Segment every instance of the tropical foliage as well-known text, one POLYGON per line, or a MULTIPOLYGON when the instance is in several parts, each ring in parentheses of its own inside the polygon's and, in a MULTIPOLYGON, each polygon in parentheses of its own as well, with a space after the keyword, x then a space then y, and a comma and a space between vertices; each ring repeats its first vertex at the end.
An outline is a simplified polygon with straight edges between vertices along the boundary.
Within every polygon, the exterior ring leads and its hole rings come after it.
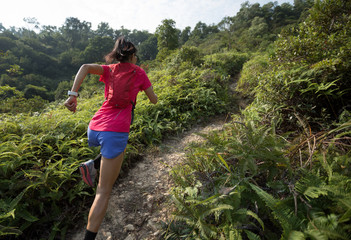
POLYGON ((159 97, 158 105, 150 105, 144 95, 139 96, 126 157, 121 174, 125 173, 148 146, 158 144, 167 136, 186 129, 213 116, 231 113, 231 119, 221 130, 204 135, 206 142, 189 146, 186 161, 172 170, 174 185, 170 201, 175 207, 174 218, 164 223, 162 237, 166 239, 351 239, 350 139, 351 127, 350 92, 351 4, 346 0, 303 1, 295 0, 294 5, 270 3, 264 5, 244 3, 236 16, 224 18, 218 25, 209 25, 199 22, 192 31, 190 27, 180 30, 175 28, 175 22, 170 19, 163 20, 155 34, 142 31, 122 29, 114 30, 102 22, 94 32, 90 24, 70 17, 61 28, 38 25, 34 19, 26 19, 39 28, 39 32, 28 29, 0 28, 0 108, 2 113, 0 117, 0 236, 9 239, 64 239, 68 228, 75 222, 84 219, 95 191, 81 183, 77 167, 79 163, 95 156, 100 149, 87 147, 86 132, 89 121, 103 101, 103 87, 96 76, 88 76, 81 88, 77 112, 73 115, 63 107, 63 98, 79 65, 85 62, 98 61, 109 51, 115 37, 125 35, 139 46, 140 64, 147 72, 159 97), (238 102, 240 97, 248 99, 251 104, 239 112, 238 102), (61 66, 59 71, 53 65, 61 66))
POLYGON ((252 100, 252 104, 236 116, 220 131, 203 136, 208 139, 205 143, 189 147, 186 163, 173 169, 174 186, 172 201, 176 207, 173 220, 164 224, 164 239, 351 239, 350 220, 350 164, 351 145, 350 138, 351 128, 349 74, 350 68, 349 47, 351 40, 350 24, 351 20, 351 5, 349 1, 335 0, 316 1, 305 21, 297 25, 285 28, 276 41, 272 50, 258 54, 245 63, 236 89, 252 100))

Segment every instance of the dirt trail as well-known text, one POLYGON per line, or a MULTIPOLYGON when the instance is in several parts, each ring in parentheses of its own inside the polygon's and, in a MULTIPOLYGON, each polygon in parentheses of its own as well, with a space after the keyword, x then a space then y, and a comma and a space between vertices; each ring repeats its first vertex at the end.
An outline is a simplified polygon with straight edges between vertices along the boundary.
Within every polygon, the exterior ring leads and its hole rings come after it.
MULTIPOLYGON (((139 161, 134 168, 130 170, 126 176, 118 180, 113 190, 110 200, 108 210, 97 237, 96 240, 151 240, 158 239, 160 232, 160 222, 170 218, 170 207, 168 201, 169 191, 173 185, 169 173, 172 167, 182 162, 185 156, 186 148, 190 142, 197 142, 205 140, 196 133, 206 133, 215 130, 222 129, 223 125, 226 121, 226 117, 219 117, 209 121, 206 125, 196 126, 184 133, 165 141, 155 150, 150 153, 145 154, 143 160, 139 161)), ((84 230, 85 226, 81 226, 81 228, 75 232, 71 238, 73 240, 82 240, 84 235, 84 230)))

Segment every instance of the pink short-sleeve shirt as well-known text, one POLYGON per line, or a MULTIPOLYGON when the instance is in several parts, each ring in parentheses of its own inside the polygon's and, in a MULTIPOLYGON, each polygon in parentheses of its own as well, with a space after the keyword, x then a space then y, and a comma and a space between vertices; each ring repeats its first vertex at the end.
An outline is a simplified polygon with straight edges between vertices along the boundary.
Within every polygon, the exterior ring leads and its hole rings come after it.
MULTIPOLYGON (((90 129, 96 131, 102 131, 125 132, 129 132, 130 130, 131 119, 132 105, 129 106, 123 109, 113 107, 106 102, 105 100, 101 107, 95 114, 91 120, 89 126, 90 129)), ((132 91, 132 95, 133 99, 136 99, 138 92, 145 90, 151 86, 151 83, 144 70, 137 66, 136 78, 133 85, 132 91)), ((105 65, 102 65, 104 72, 101 76, 99 80, 105 83, 105 99, 108 92, 108 81, 110 72, 109 70, 109 66, 105 65)), ((119 63, 122 64, 132 64, 130 63, 119 63)))

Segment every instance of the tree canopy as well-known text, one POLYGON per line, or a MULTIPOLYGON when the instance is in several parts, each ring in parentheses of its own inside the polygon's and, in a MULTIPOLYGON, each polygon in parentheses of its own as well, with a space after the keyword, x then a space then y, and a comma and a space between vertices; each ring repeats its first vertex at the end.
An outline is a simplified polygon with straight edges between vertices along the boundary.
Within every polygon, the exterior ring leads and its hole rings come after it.
POLYGON ((144 31, 124 29, 123 25, 120 29, 112 29, 107 22, 101 22, 94 31, 90 22, 82 21, 74 17, 69 17, 62 26, 43 26, 34 18, 25 18, 29 28, 19 28, 11 27, 7 29, 1 25, 0 32, 0 86, 11 86, 22 92, 35 86, 46 91, 46 95, 32 90, 31 94, 24 94, 25 97, 32 97, 36 93, 41 97, 49 101, 58 100, 57 96, 63 96, 57 88, 61 81, 71 81, 73 76, 82 63, 103 62, 103 58, 112 48, 115 40, 122 35, 132 41, 138 48, 139 64, 154 60, 159 55, 160 59, 167 57, 171 51, 187 46, 200 47, 204 53, 209 52, 213 53, 233 49, 240 52, 263 50, 276 39, 277 33, 285 26, 299 22, 307 8, 312 4, 310 0, 296 0, 294 6, 286 3, 279 5, 275 2, 271 2, 262 6, 245 2, 238 13, 234 16, 224 18, 220 23, 208 25, 199 21, 194 28, 188 27, 182 30, 176 28, 176 22, 171 19, 164 19, 157 28, 154 34, 144 31))

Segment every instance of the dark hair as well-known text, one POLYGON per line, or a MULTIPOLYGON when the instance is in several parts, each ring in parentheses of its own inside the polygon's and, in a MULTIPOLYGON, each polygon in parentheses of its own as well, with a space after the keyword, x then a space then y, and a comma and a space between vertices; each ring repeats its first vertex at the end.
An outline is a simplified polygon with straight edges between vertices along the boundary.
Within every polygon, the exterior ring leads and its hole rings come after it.
POLYGON ((120 62, 127 62, 132 54, 136 53, 137 51, 133 43, 127 40, 122 36, 117 39, 117 40, 112 51, 108 54, 105 56, 105 60, 107 63, 111 63, 115 60, 119 61, 120 62))

